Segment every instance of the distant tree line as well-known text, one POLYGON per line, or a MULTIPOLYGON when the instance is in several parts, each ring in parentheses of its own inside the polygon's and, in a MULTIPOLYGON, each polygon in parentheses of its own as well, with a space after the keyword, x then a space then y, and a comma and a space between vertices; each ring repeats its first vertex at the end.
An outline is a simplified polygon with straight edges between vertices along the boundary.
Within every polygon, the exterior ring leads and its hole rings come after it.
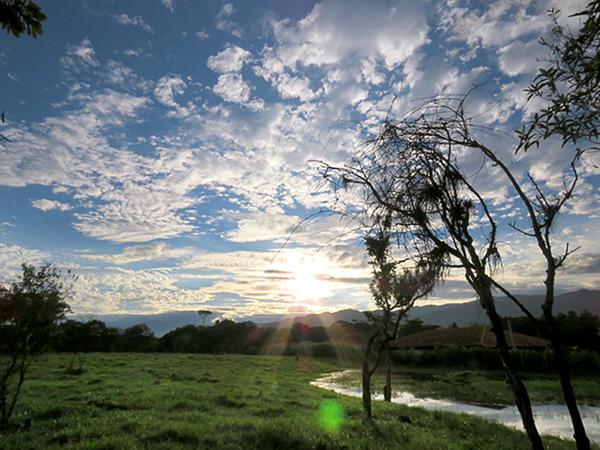
MULTIPOLYGON (((146 324, 139 324, 123 329, 109 326, 99 320, 82 321, 67 319, 56 326, 49 341, 48 350, 59 352, 161 352, 188 353, 229 353, 250 354, 265 353, 270 346, 277 352, 289 355, 301 353, 306 344, 324 344, 328 346, 346 346, 363 347, 375 326, 368 322, 352 322, 338 321, 328 327, 294 323, 288 327, 282 328, 260 326, 252 322, 236 322, 227 319, 217 321, 210 326, 190 325, 179 327, 158 338, 146 324)), ((557 320, 563 342, 568 346, 600 352, 600 318, 586 311, 579 314, 572 312, 557 315, 557 320)), ((410 319, 399 325, 397 337, 404 336, 435 328, 436 325, 425 324, 419 319, 410 319)), ((536 331, 525 317, 509 318, 512 331, 536 336, 536 331)), ((322 347, 318 356, 333 356, 333 352, 322 347)), ((0 327, 0 342, 7 331, 0 327)))
MULTIPOLYGON (((600 352, 600 317, 584 310, 580 315, 573 311, 565 313, 561 313, 556 316, 556 324, 561 343, 565 346, 581 348, 600 352)), ((529 335, 539 335, 539 331, 528 317, 514 317, 512 318, 504 318, 505 328, 508 328, 508 321, 513 331, 529 335)))

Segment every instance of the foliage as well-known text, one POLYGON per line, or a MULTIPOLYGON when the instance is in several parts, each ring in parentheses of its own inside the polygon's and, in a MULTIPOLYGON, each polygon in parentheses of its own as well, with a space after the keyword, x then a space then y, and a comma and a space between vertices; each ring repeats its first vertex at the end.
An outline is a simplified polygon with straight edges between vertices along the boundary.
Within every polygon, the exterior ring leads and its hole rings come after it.
MULTIPOLYGON (((398 350, 392 353, 393 361, 401 366, 428 367, 459 367, 473 369, 485 369, 502 370, 502 362, 494 349, 475 347, 445 346, 431 350, 398 350)), ((538 372, 543 373, 553 372, 555 363, 553 354, 549 351, 541 351, 529 349, 513 349, 510 353, 513 364, 517 370, 538 372)), ((600 355, 594 352, 585 350, 575 350, 567 353, 567 358, 571 369, 578 372, 594 374, 600 372, 600 355)))
POLYGON ((46 20, 46 16, 35 2, 31 0, 0 0, 0 24, 8 33, 18 37, 23 33, 35 38, 43 33, 42 22, 46 20))
POLYGON ((563 146, 568 143, 579 144, 582 140, 597 150, 600 127, 600 0, 594 0, 582 11, 574 15, 584 23, 578 30, 572 30, 565 26, 559 24, 559 10, 550 10, 554 25, 551 35, 540 40, 549 51, 548 65, 539 69, 537 75, 527 90, 529 101, 533 98, 541 99, 544 105, 529 124, 520 131, 521 143, 520 147, 526 150, 533 146, 540 146, 540 141, 555 135, 561 137, 563 146))
POLYGON ((398 331, 398 337, 406 336, 428 330, 434 329, 438 327, 437 325, 426 325, 421 319, 418 318, 414 319, 410 319, 400 325, 398 331))
MULTIPOLYGON (((563 345, 598 351, 600 352, 600 317, 584 310, 580 315, 573 311, 568 311, 570 312, 558 314, 555 319, 560 340, 563 345)), ((513 331, 530 335, 535 335, 539 332, 534 323, 526 317, 514 317, 512 318, 506 318, 505 322, 510 321, 510 325, 513 331)), ((543 318, 538 319, 543 321, 543 318)))
POLYGON ((203 326, 205 325, 206 320, 212 313, 212 311, 208 310, 198 310, 197 312, 201 318, 203 326))
POLYGON ((64 276, 56 268, 49 264, 37 267, 23 263, 21 278, 13 283, 8 289, 3 289, 0 293, 0 335, 3 339, 0 343, 0 352, 5 354, 0 375, 0 430, 7 428, 12 414, 17 403, 31 357, 45 350, 57 323, 69 309, 66 299, 70 294, 72 284, 74 280, 70 275, 64 276))

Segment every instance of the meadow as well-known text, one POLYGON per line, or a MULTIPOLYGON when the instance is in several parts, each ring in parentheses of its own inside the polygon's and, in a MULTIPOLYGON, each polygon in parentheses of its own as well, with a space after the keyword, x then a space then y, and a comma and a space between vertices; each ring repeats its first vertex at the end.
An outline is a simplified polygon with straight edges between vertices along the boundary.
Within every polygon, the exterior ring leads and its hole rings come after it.
MULTIPOLYGON (((339 395, 309 385, 310 381, 328 372, 345 368, 330 361, 301 357, 177 354, 92 353, 79 355, 52 354, 41 357, 31 367, 15 419, 18 428, 0 436, 0 449, 191 449, 214 448, 237 449, 488 449, 529 449, 529 442, 523 433, 467 415, 433 412, 380 402, 374 404, 375 426, 368 426, 362 423, 360 400, 339 395)), ((544 441, 550 449, 572 449, 573 443, 547 437, 544 441)))

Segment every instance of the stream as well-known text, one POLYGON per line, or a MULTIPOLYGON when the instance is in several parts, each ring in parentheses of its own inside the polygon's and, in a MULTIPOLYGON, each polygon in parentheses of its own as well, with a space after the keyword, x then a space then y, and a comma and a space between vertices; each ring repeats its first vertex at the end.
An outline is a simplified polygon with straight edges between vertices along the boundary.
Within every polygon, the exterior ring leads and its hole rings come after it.
MULTIPOLYGON (((484 419, 497 422, 523 431, 521 419, 516 406, 507 406, 500 408, 494 408, 474 405, 443 399, 422 398, 405 391, 394 392, 392 402, 415 407, 420 407, 428 410, 468 414, 475 415, 484 419)), ((573 433, 569 414, 565 405, 555 404, 543 404, 532 406, 537 426, 540 433, 573 440, 573 433)), ((330 373, 311 382, 311 385, 345 395, 356 397, 362 397, 361 389, 357 387, 344 386, 338 383, 339 379, 357 371, 353 370, 342 371, 330 373)), ((600 407, 580 405, 580 410, 589 439, 595 443, 600 444, 600 407)), ((372 396, 376 400, 383 400, 382 394, 372 396)))

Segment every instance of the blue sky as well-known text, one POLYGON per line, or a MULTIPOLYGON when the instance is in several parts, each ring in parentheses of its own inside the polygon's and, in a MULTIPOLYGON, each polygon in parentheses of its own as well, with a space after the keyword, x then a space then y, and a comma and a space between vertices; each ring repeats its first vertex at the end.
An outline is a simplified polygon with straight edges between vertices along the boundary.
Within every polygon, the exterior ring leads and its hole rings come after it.
MULTIPOLYGON (((77 313, 152 312, 207 308, 237 316, 254 313, 297 312, 370 307, 369 272, 356 223, 325 214, 303 224, 286 244, 291 232, 301 219, 332 204, 332 195, 319 178, 314 159, 345 162, 388 113, 399 116, 422 99, 437 93, 460 93, 480 84, 468 105, 483 124, 511 132, 540 105, 525 102, 524 91, 545 53, 537 40, 549 30, 548 8, 563 9, 562 21, 577 26, 566 17, 584 4, 575 0, 455 1, 330 1, 200 2, 188 0, 38 2, 48 17, 41 38, 1 36, 0 63, 3 108, 8 118, 1 131, 13 141, 0 146, 0 269, 3 282, 16 275, 20 261, 51 261, 80 275, 72 308, 77 313)), ((582 168, 583 179, 556 232, 557 244, 582 245, 559 280, 560 289, 599 288, 598 170, 593 161, 582 168)), ((519 293, 540 291, 542 270, 534 244, 503 226, 503 281, 519 293)), ((561 186, 568 155, 557 143, 549 142, 542 151, 514 160, 511 140, 495 136, 490 141, 522 177, 528 170, 549 188, 561 186)), ((477 180, 502 223, 522 219, 521 210, 500 176, 492 168, 477 180)), ((435 302, 471 300, 474 296, 456 272, 429 300, 435 302)), ((464 157, 465 168, 479 165, 477 158, 464 157)))

